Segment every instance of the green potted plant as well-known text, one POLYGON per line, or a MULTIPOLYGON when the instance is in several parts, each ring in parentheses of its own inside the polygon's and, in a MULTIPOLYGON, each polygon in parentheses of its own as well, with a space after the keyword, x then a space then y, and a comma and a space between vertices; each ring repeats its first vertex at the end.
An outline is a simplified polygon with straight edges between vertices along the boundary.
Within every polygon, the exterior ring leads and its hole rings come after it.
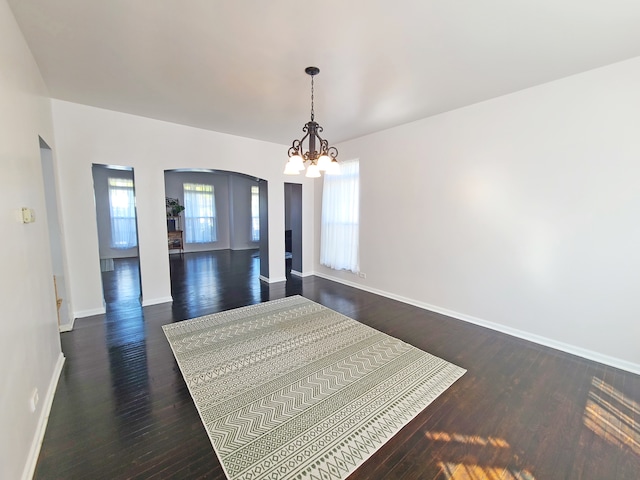
POLYGON ((167 223, 168 231, 174 231, 180 229, 180 213, 185 210, 184 206, 180 204, 179 199, 166 197, 166 203, 167 223))

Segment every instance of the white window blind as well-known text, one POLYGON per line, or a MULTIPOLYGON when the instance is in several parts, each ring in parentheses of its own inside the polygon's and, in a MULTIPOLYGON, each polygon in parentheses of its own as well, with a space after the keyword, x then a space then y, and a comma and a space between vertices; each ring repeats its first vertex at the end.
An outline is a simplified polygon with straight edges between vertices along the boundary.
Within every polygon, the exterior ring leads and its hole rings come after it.
POLYGON ((135 208, 134 183, 132 179, 116 178, 108 178, 108 187, 111 223, 111 247, 117 249, 125 249, 132 248, 137 246, 137 238, 135 208))
POLYGON ((185 243, 209 243, 217 241, 216 216, 214 189, 212 185, 187 183, 183 184, 185 215, 185 243))
POLYGON ((355 272, 359 271, 359 160, 342 162, 340 166, 341 171, 340 175, 324 175, 321 223, 321 239, 320 260, 321 264, 337 270, 349 270, 355 272))

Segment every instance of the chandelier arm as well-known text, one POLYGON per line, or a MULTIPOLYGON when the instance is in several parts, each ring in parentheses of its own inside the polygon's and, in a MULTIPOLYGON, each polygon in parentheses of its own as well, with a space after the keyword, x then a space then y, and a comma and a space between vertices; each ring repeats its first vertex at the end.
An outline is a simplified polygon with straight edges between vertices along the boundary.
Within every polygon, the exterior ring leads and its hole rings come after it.
POLYGON ((288 156, 291 157, 299 153, 301 148, 301 144, 300 140, 294 140, 291 147, 289 148, 288 152, 288 156))
POLYGON ((299 143, 300 141, 300 145, 302 148, 302 142, 303 144, 304 140, 308 138, 310 134, 310 132, 308 132, 300 139, 299 143))
MULTIPOLYGON (((288 151, 288 156, 291 157, 297 154, 301 155, 307 161, 307 155, 303 151, 302 144, 307 137, 310 137, 308 132, 299 140, 294 140, 292 144, 288 151)), ((302 129, 306 131, 306 127, 302 129)))
POLYGON ((323 131, 323 127, 320 125, 316 123, 315 125, 314 132, 315 138, 317 138, 319 142, 320 148, 319 153, 318 151, 320 157, 324 151, 325 152, 328 147, 328 141, 323 139, 318 133, 323 131))
POLYGON ((320 140, 320 155, 326 155, 328 151, 329 148, 328 141, 320 138, 319 136, 317 137, 321 139, 320 140))

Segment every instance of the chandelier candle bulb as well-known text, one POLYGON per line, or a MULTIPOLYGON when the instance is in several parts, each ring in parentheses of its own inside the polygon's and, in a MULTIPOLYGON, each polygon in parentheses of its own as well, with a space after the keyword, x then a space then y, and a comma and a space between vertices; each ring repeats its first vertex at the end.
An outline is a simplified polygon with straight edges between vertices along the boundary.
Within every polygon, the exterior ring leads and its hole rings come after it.
POLYGON ((320 174, 320 170, 318 166, 314 164, 311 164, 307 169, 306 177, 312 178, 316 178, 321 176, 320 174))
POLYGON ((331 162, 331 160, 327 155, 323 155, 319 157, 317 164, 319 170, 322 171, 326 171, 329 166, 331 162))
POLYGON ((306 134, 299 140, 294 140, 291 147, 288 152, 289 160, 285 167, 284 174, 291 175, 296 175, 305 169, 305 163, 308 163, 306 177, 316 178, 321 176, 319 172, 324 171, 328 174, 339 174, 339 166, 337 160, 338 150, 334 147, 329 145, 328 141, 319 136, 323 129, 314 119, 314 76, 320 72, 319 68, 315 67, 307 67, 305 71, 311 78, 311 120, 305 124, 302 131, 306 134), (308 141, 308 148, 304 149, 303 142, 308 141))
POLYGON ((291 159, 292 163, 293 161, 293 166, 299 171, 304 171, 305 169, 303 156, 302 158, 300 155, 294 155, 291 159))
POLYGON ((332 160, 327 169, 326 172, 327 175, 340 175, 340 166, 338 162, 334 159, 335 160, 332 160))
POLYGON ((299 175, 300 172, 298 168, 295 166, 293 161, 288 161, 285 167, 284 174, 289 175, 299 175))

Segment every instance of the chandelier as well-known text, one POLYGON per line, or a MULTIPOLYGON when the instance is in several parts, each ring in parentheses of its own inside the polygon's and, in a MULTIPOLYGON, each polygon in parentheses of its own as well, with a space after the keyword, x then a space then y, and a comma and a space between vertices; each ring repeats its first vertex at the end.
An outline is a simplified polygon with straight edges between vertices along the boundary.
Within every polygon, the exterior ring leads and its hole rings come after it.
POLYGON ((291 175, 297 175, 306 168, 306 177, 320 177, 320 172, 324 170, 327 175, 335 175, 340 173, 340 168, 337 160, 338 150, 334 147, 329 145, 327 140, 321 138, 320 134, 324 128, 314 121, 314 76, 320 72, 319 68, 310 66, 305 69, 306 73, 311 76, 311 120, 305 124, 302 130, 306 134, 299 140, 294 140, 288 151, 289 159, 284 170, 284 174, 291 175), (308 147, 305 149, 302 142, 308 141, 308 147), (308 163, 308 167, 304 166, 308 163))

